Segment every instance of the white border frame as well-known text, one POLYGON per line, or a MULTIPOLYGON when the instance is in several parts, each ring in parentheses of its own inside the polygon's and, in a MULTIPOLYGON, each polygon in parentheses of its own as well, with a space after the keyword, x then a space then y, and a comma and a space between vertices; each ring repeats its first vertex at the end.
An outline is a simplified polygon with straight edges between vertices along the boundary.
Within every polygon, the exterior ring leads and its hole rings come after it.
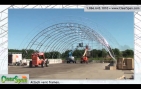
MULTIPOLYGON (((37 8, 43 9, 48 8, 52 8, 50 9, 57 8, 63 9, 72 8, 76 9, 79 8, 83 8, 88 5, 1 5, 0 8, 0 73, 3 74, 8 74, 8 65, 7 67, 8 59, 8 9, 21 9, 28 8, 32 9, 37 8)), ((63 83, 81 83, 91 83, 95 84, 99 83, 108 84, 117 84, 124 83, 128 84, 135 83, 141 84, 141 38, 140 40, 141 34, 141 12, 134 12, 134 49, 135 69, 135 73, 134 77, 135 79, 131 81, 132 80, 92 80, 79 80, 81 81, 77 80, 69 81, 63 80, 65 81, 59 80, 63 83)), ((107 6, 126 6, 124 5, 104 5, 107 6)), ((92 6, 105 6, 103 5, 89 5, 92 6)), ((133 5, 136 6, 141 6, 141 5, 133 5)), ((126 5, 129 6, 131 5, 126 5)))

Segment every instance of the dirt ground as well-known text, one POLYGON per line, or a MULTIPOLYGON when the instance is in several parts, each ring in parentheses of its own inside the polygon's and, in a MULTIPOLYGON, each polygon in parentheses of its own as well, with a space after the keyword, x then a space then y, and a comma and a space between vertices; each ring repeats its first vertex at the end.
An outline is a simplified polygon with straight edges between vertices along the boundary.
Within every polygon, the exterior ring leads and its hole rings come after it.
POLYGON ((133 76, 133 71, 129 70, 123 70, 125 71, 119 70, 105 70, 105 66, 109 65, 107 64, 109 63, 98 63, 82 64, 69 64, 64 63, 60 64, 52 64, 48 66, 50 67, 43 67, 45 68, 37 67, 36 68, 34 67, 32 68, 20 66, 9 66, 8 72, 10 73, 8 74, 29 74, 31 80, 32 79, 103 79, 101 80, 105 79, 107 80, 111 79, 110 80, 116 79, 124 75, 129 78, 129 76, 130 78, 132 74, 133 76))

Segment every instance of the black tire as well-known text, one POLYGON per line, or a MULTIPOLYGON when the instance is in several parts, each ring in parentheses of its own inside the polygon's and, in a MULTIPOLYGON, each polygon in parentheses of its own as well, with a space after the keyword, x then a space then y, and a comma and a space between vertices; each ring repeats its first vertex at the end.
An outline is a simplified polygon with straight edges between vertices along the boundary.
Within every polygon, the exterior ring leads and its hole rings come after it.
POLYGON ((48 66, 49 62, 47 61, 46 60, 45 66, 48 67, 49 65, 48 66))
POLYGON ((44 64, 46 63, 42 62, 41 65, 42 68, 44 68, 44 64))
POLYGON ((48 67, 48 65, 49 64, 45 63, 45 67, 48 67))
POLYGON ((20 66, 20 64, 21 63, 17 62, 16 61, 15 66, 20 66))
POLYGON ((17 63, 17 66, 20 66, 20 63, 17 63))
POLYGON ((29 62, 29 67, 32 67, 32 61, 29 62))
POLYGON ((68 64, 71 62, 67 61, 68 64))
POLYGON ((45 66, 48 67, 48 63, 46 63, 45 66))
POLYGON ((17 66, 17 62, 13 65, 16 66, 17 66))

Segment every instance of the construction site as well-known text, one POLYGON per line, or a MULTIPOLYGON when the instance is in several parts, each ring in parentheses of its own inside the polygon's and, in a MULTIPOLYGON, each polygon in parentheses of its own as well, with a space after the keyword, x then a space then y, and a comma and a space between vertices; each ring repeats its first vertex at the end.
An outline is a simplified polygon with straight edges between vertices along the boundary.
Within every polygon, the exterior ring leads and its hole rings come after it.
POLYGON ((9 67, 8 72, 10 74, 29 74, 31 80, 32 79, 100 79, 113 80, 120 79, 118 80, 127 79, 134 79, 134 59, 132 58, 123 58, 125 57, 116 58, 112 49, 112 48, 107 40, 93 29, 78 23, 59 23, 54 25, 50 26, 34 35, 34 36, 26 46, 24 53, 10 53, 9 51, 8 62, 9 67), (97 60, 91 60, 90 61, 92 52, 90 50, 95 49, 91 47, 95 44, 92 43, 92 45, 89 44, 90 42, 97 42, 100 46, 101 44, 103 48, 112 60, 111 59, 108 63, 104 60, 101 61, 97 60), (45 55, 45 52, 56 52, 56 51, 61 53, 55 57, 54 58, 55 53, 51 53, 53 54, 50 58, 49 55, 45 55), (82 50, 81 55, 80 53, 78 58, 74 54, 76 50, 82 50), (35 51, 30 53, 26 50, 31 49, 37 50, 35 51), (66 55, 60 57, 65 51, 66 55), (29 58, 26 57, 28 56, 29 58))
POLYGON ((118 80, 129 79, 133 79, 134 71, 132 70, 105 70, 105 68, 103 68, 109 64, 107 63, 93 63, 86 65, 87 64, 82 65, 82 64, 52 64, 47 68, 32 68, 20 66, 9 66, 9 74, 28 74, 30 75, 30 79, 83 79, 100 80, 118 80))

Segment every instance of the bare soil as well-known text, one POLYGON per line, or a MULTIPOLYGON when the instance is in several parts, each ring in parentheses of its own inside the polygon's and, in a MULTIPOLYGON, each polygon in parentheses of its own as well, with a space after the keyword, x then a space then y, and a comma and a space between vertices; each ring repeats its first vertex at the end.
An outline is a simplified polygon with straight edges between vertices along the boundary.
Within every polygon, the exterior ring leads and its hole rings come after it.
POLYGON ((114 78, 114 80, 124 75, 128 76, 126 77, 131 77, 132 74, 133 76, 133 72, 129 70, 121 71, 123 70, 105 70, 105 66, 109 65, 107 64, 109 63, 96 63, 82 64, 76 63, 78 64, 69 64, 64 63, 60 64, 52 64, 48 66, 50 67, 43 67, 45 68, 37 67, 30 68, 26 66, 9 66, 8 72, 10 73, 8 74, 29 74, 31 80, 32 79, 99 79, 104 80, 102 79, 110 80, 108 79, 113 80, 114 78))

